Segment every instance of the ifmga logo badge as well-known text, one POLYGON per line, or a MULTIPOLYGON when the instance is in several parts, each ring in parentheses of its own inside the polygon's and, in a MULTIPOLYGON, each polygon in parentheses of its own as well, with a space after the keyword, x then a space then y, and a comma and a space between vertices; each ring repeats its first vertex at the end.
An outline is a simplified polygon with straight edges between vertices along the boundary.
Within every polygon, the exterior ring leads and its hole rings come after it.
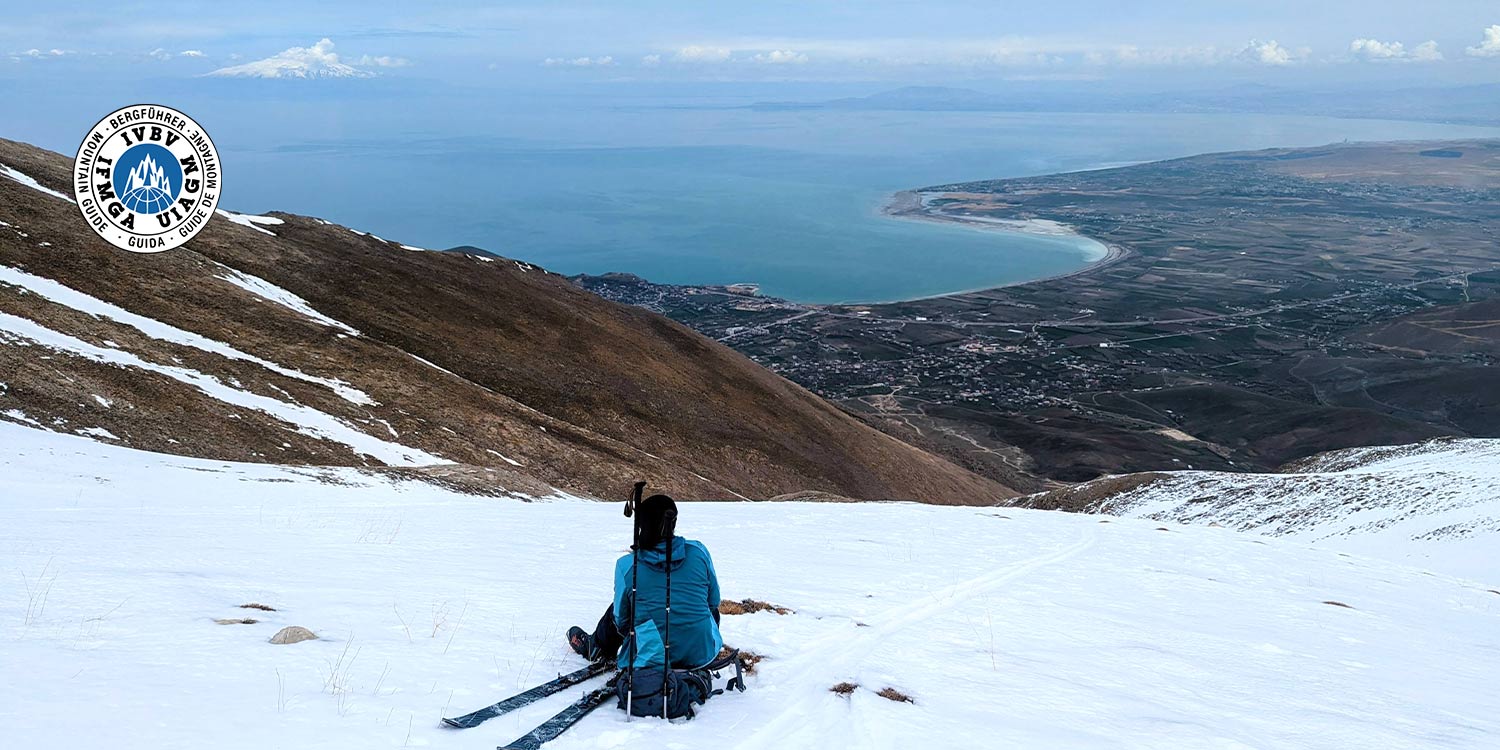
POLYGON ((141 104, 120 108, 99 121, 84 138, 74 162, 74 191, 80 211, 93 230, 116 247, 134 252, 153 253, 177 248, 198 234, 212 217, 221 193, 221 168, 218 153, 207 133, 187 115, 166 106, 141 104))

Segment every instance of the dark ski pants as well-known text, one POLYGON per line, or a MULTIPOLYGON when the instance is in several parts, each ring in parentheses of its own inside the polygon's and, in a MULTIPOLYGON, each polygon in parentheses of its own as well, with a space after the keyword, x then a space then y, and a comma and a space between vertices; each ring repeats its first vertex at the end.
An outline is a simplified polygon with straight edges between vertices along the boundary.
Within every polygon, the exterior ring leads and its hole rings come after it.
POLYGON ((625 637, 618 631, 613 612, 613 606, 606 608, 593 633, 592 638, 597 650, 597 660, 614 661, 625 637))

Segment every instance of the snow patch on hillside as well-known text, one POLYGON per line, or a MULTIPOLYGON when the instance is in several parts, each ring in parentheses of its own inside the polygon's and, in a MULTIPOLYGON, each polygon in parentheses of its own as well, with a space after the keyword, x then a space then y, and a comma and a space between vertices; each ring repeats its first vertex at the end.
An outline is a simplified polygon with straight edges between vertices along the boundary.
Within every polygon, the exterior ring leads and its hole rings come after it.
POLYGON ((276 236, 274 232, 265 229, 260 225, 280 225, 285 223, 282 219, 275 217, 234 213, 223 209, 216 209, 217 213, 234 223, 251 228, 267 235, 276 236))
MULTIPOLYGON (((726 597, 767 599, 795 611, 723 617, 725 641, 766 656, 747 693, 716 696, 692 722, 626 721, 611 705, 588 717, 548 750, 640 747, 859 748, 1491 748, 1500 744, 1500 595, 1463 581, 1299 543, 1216 529, 1037 511, 879 504, 717 503, 681 505, 680 531, 711 548, 726 597), (876 697, 887 686, 911 696, 913 704, 876 697), (844 681, 860 686, 846 698, 828 690, 844 681)), ((439 717, 465 713, 581 664, 562 641, 568 624, 591 625, 609 601, 610 574, 631 529, 617 505, 568 500, 529 503, 474 497, 360 470, 252 465, 151 454, 0 423, 0 567, 28 584, 0 586, 0 661, 17 679, 0 680, 0 708, 7 746, 140 748, 491 747, 510 741, 566 704, 582 687, 461 733, 439 727, 439 717), (287 624, 309 627, 322 639, 283 647, 265 642, 287 624), (215 618, 247 618, 258 623, 219 625, 215 618), (275 612, 239 608, 250 601, 270 605, 275 612)))
POLYGON ((25 186, 41 192, 64 200, 71 203, 77 203, 73 197, 44 186, 32 177, 4 164, 0 164, 0 174, 25 186))
POLYGON ((311 407, 286 402, 235 388, 199 371, 149 362, 122 350, 97 346, 48 328, 28 319, 0 312, 0 341, 25 345, 37 345, 104 363, 137 368, 158 373, 194 387, 210 397, 234 405, 263 412, 294 425, 299 433, 345 445, 355 452, 394 466, 413 466, 452 463, 445 459, 418 449, 382 440, 367 434, 331 415, 311 407))
POLYGON ((129 311, 71 288, 53 280, 31 274, 13 267, 0 265, 0 283, 10 284, 38 294, 51 301, 97 317, 104 317, 134 328, 150 337, 202 350, 232 359, 251 362, 284 376, 323 386, 347 401, 362 406, 371 406, 379 404, 362 391, 341 380, 313 376, 243 352, 229 345, 129 311))
POLYGON ((1112 497, 1100 505, 1100 512, 1146 518, 1204 524, 1215 523, 1237 529, 1300 539, 1470 576, 1500 585, 1500 553, 1496 552, 1500 531, 1500 439, 1441 440, 1407 446, 1361 448, 1324 454, 1304 463, 1295 474, 1244 474, 1209 472, 1173 472, 1163 479, 1112 497))
POLYGON ((217 276, 266 300, 283 306, 318 323, 358 336, 360 332, 352 327, 317 311, 303 298, 285 289, 258 277, 225 266, 227 273, 217 276))

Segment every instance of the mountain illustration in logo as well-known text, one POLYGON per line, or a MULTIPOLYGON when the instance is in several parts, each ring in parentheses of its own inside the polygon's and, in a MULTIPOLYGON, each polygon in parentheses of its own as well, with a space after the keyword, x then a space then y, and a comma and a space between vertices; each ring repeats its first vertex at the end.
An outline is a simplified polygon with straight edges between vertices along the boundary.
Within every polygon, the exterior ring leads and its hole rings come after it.
POLYGON ((149 152, 129 172, 120 197, 121 202, 130 210, 139 214, 155 214, 164 211, 173 203, 173 193, 171 183, 164 168, 157 163, 149 152))

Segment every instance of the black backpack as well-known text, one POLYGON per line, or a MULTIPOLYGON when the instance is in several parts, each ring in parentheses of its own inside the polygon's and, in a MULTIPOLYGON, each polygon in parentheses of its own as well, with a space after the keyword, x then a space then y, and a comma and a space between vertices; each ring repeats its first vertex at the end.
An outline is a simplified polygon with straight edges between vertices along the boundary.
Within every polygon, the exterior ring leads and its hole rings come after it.
POLYGON ((640 717, 691 718, 695 716, 694 705, 703 705, 712 696, 724 691, 712 689, 712 681, 718 671, 731 666, 735 667, 735 675, 727 684, 726 689, 744 691, 745 687, 738 651, 733 651, 706 666, 692 670, 671 670, 664 673, 659 667, 645 667, 632 670, 622 675, 616 684, 617 706, 623 710, 629 709, 632 715, 640 717))

